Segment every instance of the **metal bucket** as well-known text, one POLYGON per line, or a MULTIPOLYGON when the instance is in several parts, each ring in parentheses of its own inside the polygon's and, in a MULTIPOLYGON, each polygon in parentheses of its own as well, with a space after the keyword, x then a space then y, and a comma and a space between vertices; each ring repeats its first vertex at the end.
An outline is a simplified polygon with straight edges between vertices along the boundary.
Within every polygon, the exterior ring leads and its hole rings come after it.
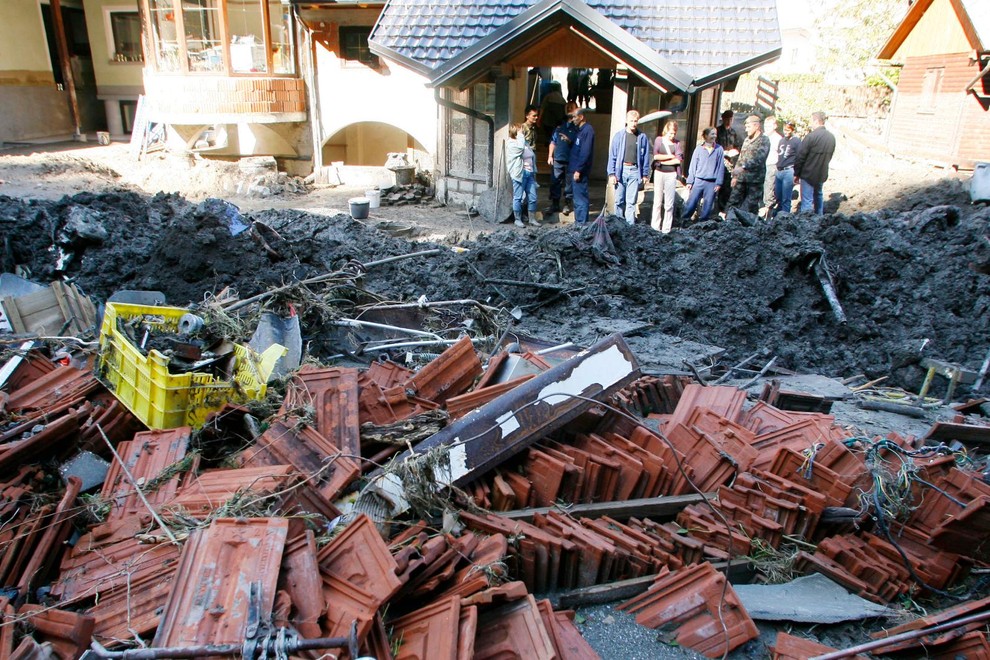
POLYGON ((351 215, 353 219, 358 220, 367 219, 369 214, 370 200, 365 197, 356 197, 348 200, 351 215))

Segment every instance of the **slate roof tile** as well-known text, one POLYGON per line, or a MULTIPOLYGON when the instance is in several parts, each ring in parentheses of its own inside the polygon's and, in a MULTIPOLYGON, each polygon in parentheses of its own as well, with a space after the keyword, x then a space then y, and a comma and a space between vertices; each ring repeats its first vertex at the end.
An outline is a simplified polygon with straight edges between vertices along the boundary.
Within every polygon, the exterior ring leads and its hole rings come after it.
MULTIPOLYGON (((699 79, 753 58, 781 46, 775 0, 735 0, 732 5, 716 0, 589 0, 588 5, 676 65, 699 79)), ((372 37, 372 42, 418 62, 429 69, 434 69, 493 32, 534 4, 536 0, 451 0, 447 2, 432 2, 428 0, 389 0, 372 37)))

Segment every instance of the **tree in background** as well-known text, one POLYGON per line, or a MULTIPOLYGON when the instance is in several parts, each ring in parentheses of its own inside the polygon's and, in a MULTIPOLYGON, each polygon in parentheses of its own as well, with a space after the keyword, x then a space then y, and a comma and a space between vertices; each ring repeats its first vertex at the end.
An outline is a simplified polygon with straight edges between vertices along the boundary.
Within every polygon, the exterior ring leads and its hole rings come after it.
POLYGON ((876 64, 876 55, 903 18, 910 4, 907 0, 825 0, 818 7, 815 23, 819 38, 818 53, 821 66, 819 70, 829 79, 853 83, 887 84, 898 73, 890 67, 881 67, 876 64))

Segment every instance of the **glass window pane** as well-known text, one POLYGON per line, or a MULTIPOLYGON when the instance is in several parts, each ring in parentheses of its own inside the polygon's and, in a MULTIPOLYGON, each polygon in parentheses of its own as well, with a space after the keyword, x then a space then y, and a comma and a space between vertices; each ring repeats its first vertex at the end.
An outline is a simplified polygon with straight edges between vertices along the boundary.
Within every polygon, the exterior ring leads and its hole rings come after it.
POLYGON ((273 68, 273 74, 295 74, 293 39, 294 37, 291 19, 291 7, 288 0, 268 0, 271 38, 271 45, 273 68))
POLYGON ((361 62, 374 67, 378 66, 378 58, 370 50, 369 46, 370 26, 341 26, 339 30, 341 57, 345 60, 361 62))
POLYGON ((236 73, 267 73, 267 60, 264 42, 264 18, 261 0, 241 0, 237 2, 227 2, 228 31, 231 41, 230 50, 231 70, 236 73))
POLYGON ((182 12, 189 70, 197 72, 218 72, 224 70, 220 24, 220 12, 217 0, 184 0, 182 4, 182 12))
POLYGON ((153 42, 151 46, 155 56, 158 71, 169 72, 182 70, 179 58, 179 48, 176 25, 175 9, 172 0, 149 0, 149 22, 153 42))
POLYGON ((488 155, 488 142, 489 128, 487 123, 481 120, 472 118, 473 123, 474 155, 472 166, 472 173, 478 175, 487 175, 488 155))
POLYGON ((114 46, 114 51, 111 55, 111 59, 118 61, 138 62, 143 60, 141 45, 141 31, 140 18, 137 11, 110 11, 109 16, 111 34, 114 46))

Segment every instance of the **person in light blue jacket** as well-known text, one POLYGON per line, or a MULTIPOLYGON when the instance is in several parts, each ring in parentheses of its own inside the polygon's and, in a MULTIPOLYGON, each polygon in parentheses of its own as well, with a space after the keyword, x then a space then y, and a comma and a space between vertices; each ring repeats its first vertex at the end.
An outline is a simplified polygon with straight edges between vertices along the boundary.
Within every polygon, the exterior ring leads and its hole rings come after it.
POLYGON ((687 183, 689 194, 682 217, 685 222, 690 222, 691 218, 698 206, 699 202, 703 202, 700 214, 700 220, 706 220, 710 218, 715 207, 715 202, 723 182, 725 170, 723 149, 717 142, 717 128, 709 127, 702 132, 703 143, 694 150, 688 172, 687 183))
POLYGON ((607 169, 609 185, 615 187, 615 214, 623 216, 628 224, 635 224, 638 194, 643 185, 648 182, 652 164, 652 155, 649 140, 646 135, 638 130, 639 112, 631 109, 627 114, 625 128, 614 135, 610 145, 607 169))

